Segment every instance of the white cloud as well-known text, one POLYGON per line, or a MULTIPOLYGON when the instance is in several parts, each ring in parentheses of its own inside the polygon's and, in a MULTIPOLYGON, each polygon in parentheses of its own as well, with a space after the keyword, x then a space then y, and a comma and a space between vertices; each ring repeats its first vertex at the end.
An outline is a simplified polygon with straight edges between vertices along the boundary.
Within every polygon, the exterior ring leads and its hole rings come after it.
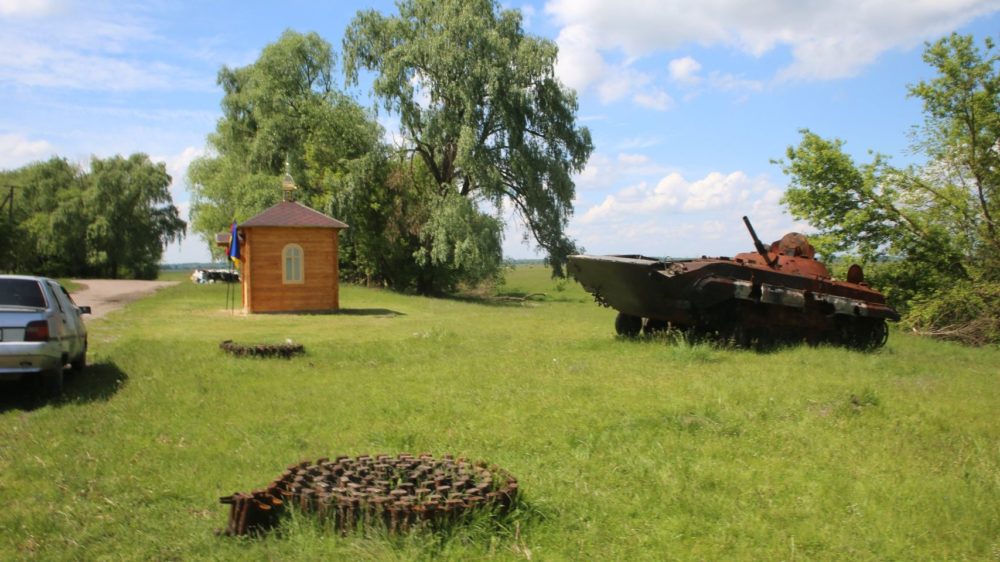
POLYGON ((785 210, 780 201, 785 191, 772 186, 768 188, 753 201, 745 214, 751 219, 754 226, 762 238, 770 238, 764 233, 771 233, 775 238, 787 232, 797 232, 807 234, 816 232, 815 228, 803 221, 795 221, 785 210))
POLYGON ((25 165, 29 163, 45 159, 55 154, 55 146, 44 140, 32 140, 17 134, 0 134, 0 169, 14 169, 25 165))
POLYGON ((180 217, 187 222, 189 227, 187 235, 181 242, 175 242, 168 244, 160 261, 167 264, 188 263, 211 263, 211 256, 206 241, 199 235, 193 233, 190 229, 190 202, 175 203, 178 209, 180 217))
POLYGON ((780 46, 789 47, 793 62, 778 73, 778 79, 834 79, 854 75, 888 49, 912 48, 922 41, 958 28, 979 16, 1000 10, 997 0, 946 0, 919 2, 907 0, 831 0, 819 3, 794 0, 762 0, 750 3, 740 0, 720 0, 715 2, 623 0, 611 3, 601 0, 550 0, 544 9, 564 28, 559 40, 560 55, 579 63, 585 52, 589 65, 576 70, 574 87, 580 88, 593 82, 603 63, 602 51, 620 51, 633 58, 690 44, 731 47, 758 58, 780 46), (572 29, 573 41, 566 41, 562 34, 572 29))
POLYGON ((579 220, 583 225, 608 220, 615 221, 622 220, 633 221, 636 217, 652 215, 666 211, 681 213, 693 213, 709 211, 733 205, 744 205, 752 193, 765 191, 769 185, 765 179, 750 179, 742 172, 738 171, 727 174, 713 172, 698 181, 690 182, 676 172, 664 176, 655 186, 642 182, 625 188, 614 194, 608 196, 599 204, 588 209, 579 220))
POLYGON ((382 140, 394 147, 401 148, 409 145, 405 136, 400 129, 400 123, 397 115, 383 113, 378 116, 378 121, 383 130, 382 140))
POLYGON ((744 214, 750 217, 759 235, 766 241, 773 240, 790 231, 812 232, 808 225, 794 222, 785 212, 779 201, 785 190, 765 177, 752 178, 740 171, 728 173, 712 172, 692 182, 678 173, 665 174, 655 185, 641 181, 620 189, 593 205, 579 205, 567 231, 572 236, 592 254, 638 253, 655 256, 733 255, 743 251, 752 251, 752 245, 740 219, 744 214))
POLYGON ((645 88, 655 79, 652 75, 632 68, 633 58, 612 64, 607 63, 595 46, 597 42, 585 26, 571 26, 563 27, 556 40, 559 47, 559 56, 556 63, 556 74, 564 84, 576 90, 582 90, 593 84, 602 103, 608 104, 631 96, 632 101, 643 107, 662 111, 670 108, 674 102, 667 93, 661 90, 645 88))
POLYGON ((627 64, 605 66, 603 74, 598 85, 598 92, 602 103, 610 103, 623 98, 651 82, 652 76, 628 67, 627 64))
POLYGON ((154 162, 164 162, 172 180, 170 187, 173 204, 178 208, 180 217, 188 223, 188 234, 183 241, 169 244, 165 249, 162 259, 163 263, 178 263, 207 262, 211 261, 211 256, 205 241, 201 237, 190 230, 190 214, 191 206, 189 186, 187 180, 187 171, 192 161, 206 154, 206 149, 202 147, 187 146, 180 153, 168 156, 150 156, 154 162))
POLYGON ((521 16, 522 14, 523 27, 530 28, 533 22, 533 19, 536 13, 535 7, 530 4, 525 4, 520 7, 521 16))
POLYGON ((57 8, 57 3, 49 0, 0 0, 0 16, 7 17, 36 17, 48 15, 54 12, 57 8))
POLYGON ((617 146, 620 150, 631 150, 649 148, 656 146, 662 143, 664 140, 658 137, 645 136, 627 138, 618 143, 617 146))
POLYGON ((559 47, 559 54, 555 67, 556 74, 565 85, 577 90, 581 90, 604 77, 607 71, 603 56, 593 47, 594 43, 589 34, 588 28, 582 25, 569 25, 561 29, 556 40, 559 47))
POLYGON ((185 75, 184 71, 162 63, 139 65, 132 61, 120 60, 103 55, 87 55, 74 52, 70 49, 59 47, 55 48, 36 43, 0 39, 0 52, 12 53, 9 57, 0 56, 0 80, 27 86, 55 88, 65 87, 86 90, 117 91, 184 89, 199 89, 208 83, 185 75), (11 50, 17 48, 17 55, 11 50))
POLYGON ((431 108, 434 104, 430 94, 430 89, 423 73, 418 70, 414 73, 409 82, 410 86, 413 90, 413 100, 420 108, 425 109, 431 108))
POLYGON ((639 165, 649 163, 649 157, 642 154, 638 154, 620 153, 617 157, 618 162, 628 165, 639 165))
POLYGON ((715 240, 723 238, 729 230, 723 222, 716 220, 709 220, 701 223, 701 233, 706 239, 715 240))
POLYGON ((171 177, 172 181, 170 188, 172 197, 175 203, 182 201, 187 202, 190 196, 188 192, 187 177, 187 171, 189 166, 195 159, 205 155, 207 151, 202 147, 187 146, 178 154, 167 156, 151 156, 151 160, 155 162, 164 162, 168 173, 171 177))
MULTIPOLYGON (((56 9, 55 4, 40 2, 30 18, 0 18, 0 81, 29 87, 66 88, 101 91, 170 90, 209 90, 214 88, 214 75, 206 73, 201 76, 184 67, 143 56, 150 46, 162 47, 162 39, 153 32, 153 23, 129 15, 122 7, 78 6, 56 9)), ((28 6, 22 9, 15 6, 33 4, 29 2, 7 2, 13 14, 28 14, 28 6)))
POLYGON ((693 183, 687 189, 688 193, 681 210, 688 212, 708 210, 730 205, 737 202, 746 200, 753 185, 743 172, 735 172, 725 176, 717 172, 713 172, 703 179, 693 183))
POLYGON ((186 238, 180 242, 173 242, 166 247, 162 259, 162 263, 206 263, 211 261, 211 256, 206 241, 199 235, 191 231, 191 204, 189 186, 187 180, 187 171, 192 161, 206 154, 206 149, 201 147, 188 146, 179 153, 168 156, 150 156, 154 162, 164 162, 172 180, 170 190, 174 205, 178 208, 179 214, 182 219, 188 222, 188 230, 186 238))
POLYGON ((727 73, 712 72, 709 76, 709 82, 714 89, 729 92, 741 92, 745 93, 762 91, 765 88, 763 82, 756 80, 746 79, 742 77, 727 73))
POLYGON ((668 65, 670 77, 675 81, 687 84, 698 84, 702 79, 697 75, 701 68, 701 64, 691 57, 687 56, 685 57, 671 60, 668 65))
POLYGON ((592 192, 602 189, 606 189, 622 183, 623 178, 633 178, 641 176, 660 175, 668 172, 667 168, 650 160, 646 155, 631 153, 620 153, 613 158, 604 153, 598 152, 591 155, 583 171, 574 178, 579 196, 583 192, 592 192))
POLYGON ((669 109, 673 106, 673 99, 665 92, 661 90, 656 90, 649 92, 639 92, 633 96, 633 100, 639 105, 646 108, 661 111, 665 111, 669 109))

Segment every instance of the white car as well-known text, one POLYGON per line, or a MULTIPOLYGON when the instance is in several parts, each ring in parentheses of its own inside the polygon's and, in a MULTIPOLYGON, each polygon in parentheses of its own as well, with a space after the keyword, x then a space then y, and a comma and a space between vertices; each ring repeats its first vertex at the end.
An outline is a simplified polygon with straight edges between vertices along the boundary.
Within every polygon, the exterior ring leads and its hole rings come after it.
POLYGON ((17 380, 27 377, 33 377, 47 395, 58 395, 63 389, 64 369, 68 365, 78 372, 85 367, 88 342, 82 314, 90 313, 90 307, 76 305, 66 290, 56 281, 45 277, 0 275, 0 380, 17 380))

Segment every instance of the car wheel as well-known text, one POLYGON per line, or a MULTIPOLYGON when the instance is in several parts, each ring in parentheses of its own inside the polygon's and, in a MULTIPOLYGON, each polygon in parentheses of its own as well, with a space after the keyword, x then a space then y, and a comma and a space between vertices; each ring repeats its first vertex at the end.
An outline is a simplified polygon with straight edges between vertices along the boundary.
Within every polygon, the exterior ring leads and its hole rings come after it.
POLYGON ((62 368, 57 368, 52 370, 41 373, 40 378, 40 384, 42 393, 48 397, 54 397, 62 394, 64 385, 64 374, 62 368))
POLYGON ((82 371, 86 366, 86 349, 78 357, 71 362, 71 367, 74 372, 78 373, 82 371))

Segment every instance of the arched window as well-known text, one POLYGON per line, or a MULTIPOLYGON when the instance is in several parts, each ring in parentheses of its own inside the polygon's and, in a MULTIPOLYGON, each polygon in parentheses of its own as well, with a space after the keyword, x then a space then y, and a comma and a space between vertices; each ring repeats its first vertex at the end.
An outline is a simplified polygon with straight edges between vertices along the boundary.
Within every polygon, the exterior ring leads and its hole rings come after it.
POLYGON ((282 256, 283 284, 300 284, 304 282, 303 250, 298 244, 287 244, 282 251, 282 256))

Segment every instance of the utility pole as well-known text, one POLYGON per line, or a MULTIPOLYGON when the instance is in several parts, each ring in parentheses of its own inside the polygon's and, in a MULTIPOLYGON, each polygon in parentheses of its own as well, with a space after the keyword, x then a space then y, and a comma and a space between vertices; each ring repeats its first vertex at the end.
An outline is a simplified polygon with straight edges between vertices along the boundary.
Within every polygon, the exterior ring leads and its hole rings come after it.
POLYGON ((14 213, 13 202, 14 193, 15 185, 8 185, 9 193, 5 197, 2 203, 0 203, 0 212, 1 214, 5 206, 9 205, 9 226, 13 228, 13 211, 14 213))
MULTIPOLYGON (((16 186, 12 185, 8 185, 8 192, 0 203, 0 213, 1 215, 5 207, 9 207, 8 218, 8 238, 14 234, 14 191, 16 186)), ((13 259, 4 259, 5 264, 4 269, 8 268, 11 272, 15 271, 13 264, 13 259)), ((13 258, 14 253, 13 240, 9 239, 5 243, 9 248, 10 257, 13 258)))

